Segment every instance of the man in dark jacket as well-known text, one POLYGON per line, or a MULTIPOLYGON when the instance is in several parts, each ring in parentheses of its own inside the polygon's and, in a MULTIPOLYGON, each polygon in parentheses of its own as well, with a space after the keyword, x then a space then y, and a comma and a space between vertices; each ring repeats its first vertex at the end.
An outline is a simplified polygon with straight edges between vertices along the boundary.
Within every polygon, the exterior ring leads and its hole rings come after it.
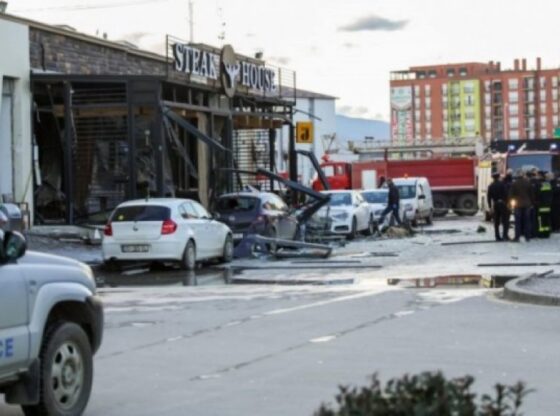
POLYGON ((506 186, 500 179, 499 173, 493 173, 493 182, 489 185, 487 193, 488 205, 493 213, 493 218, 496 241, 508 240, 506 224, 506 203, 507 197, 506 186), (500 224, 502 227, 502 234, 500 234, 500 224))
POLYGON ((531 215, 531 211, 533 204, 533 189, 529 180, 525 176, 522 171, 519 171, 516 178, 511 187, 509 195, 514 212, 515 222, 515 237, 514 241, 518 242, 522 233, 524 236, 526 241, 529 241, 531 237, 531 224, 532 220, 531 215))
POLYGON ((382 213, 379 222, 381 224, 383 224, 387 214, 391 213, 396 220, 397 224, 402 225, 402 222, 399 216, 400 197, 398 189, 394 184, 391 178, 386 181, 388 189, 388 204, 382 213))
POLYGON ((508 169, 504 178, 503 182, 505 187, 506 193, 505 215, 504 218, 504 230, 507 241, 509 239, 508 235, 510 226, 510 218, 512 213, 511 204, 510 198, 509 198, 511 187, 513 183, 513 173, 511 169, 508 169))
POLYGON ((560 180, 556 174, 551 181, 552 195, 551 218, 552 228, 552 232, 556 232, 560 231, 560 180))
POLYGON ((538 175, 538 169, 534 168, 526 173, 532 188, 532 204, 530 216, 531 216, 531 237, 536 238, 538 235, 538 213, 540 205, 538 198, 539 194, 539 190, 541 185, 538 175))

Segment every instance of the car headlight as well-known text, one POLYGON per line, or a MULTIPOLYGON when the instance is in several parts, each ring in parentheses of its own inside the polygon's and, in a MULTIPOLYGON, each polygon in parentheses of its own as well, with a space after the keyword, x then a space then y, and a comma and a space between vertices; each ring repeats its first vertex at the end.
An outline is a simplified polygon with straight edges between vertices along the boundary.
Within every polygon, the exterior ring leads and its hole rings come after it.
POLYGON ((341 212, 343 213, 340 213, 333 215, 333 218, 340 220, 346 220, 349 216, 350 215, 346 212, 341 212))

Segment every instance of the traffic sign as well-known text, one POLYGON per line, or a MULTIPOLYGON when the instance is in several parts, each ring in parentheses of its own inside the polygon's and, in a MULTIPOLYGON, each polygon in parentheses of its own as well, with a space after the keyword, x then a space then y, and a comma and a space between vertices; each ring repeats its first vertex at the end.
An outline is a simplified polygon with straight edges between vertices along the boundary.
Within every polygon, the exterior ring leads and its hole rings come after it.
POLYGON ((313 127, 313 123, 310 121, 305 121, 301 122, 296 122, 296 143, 301 144, 309 144, 313 143, 314 136, 313 127))

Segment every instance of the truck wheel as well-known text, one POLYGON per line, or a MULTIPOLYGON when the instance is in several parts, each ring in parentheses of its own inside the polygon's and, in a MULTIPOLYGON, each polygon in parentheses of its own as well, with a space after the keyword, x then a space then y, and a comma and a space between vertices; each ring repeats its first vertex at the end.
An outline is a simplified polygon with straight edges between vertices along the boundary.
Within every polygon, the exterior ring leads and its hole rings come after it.
POLYGON ((476 196, 472 194, 463 194, 459 196, 457 201, 458 215, 466 215, 471 216, 475 215, 478 211, 477 200, 476 196))
POLYGON ((37 405, 21 407, 26 416, 68 416, 81 415, 87 405, 91 391, 93 375, 93 364, 91 347, 87 335, 81 327, 73 323, 62 323, 47 330, 42 346, 40 356, 41 363, 40 380, 40 399, 37 405))
POLYGON ((229 263, 233 260, 234 246, 233 240, 231 235, 228 234, 226 237, 223 248, 223 254, 221 258, 221 261, 225 263, 229 263))
POLYGON ((438 217, 442 217, 448 214, 450 204, 448 199, 445 195, 435 194, 434 194, 433 198, 434 216, 438 217))
POLYGON ((190 271, 195 270, 196 266, 196 248, 193 241, 189 240, 186 246, 184 251, 183 256, 181 263, 181 267, 185 270, 189 270, 190 271))

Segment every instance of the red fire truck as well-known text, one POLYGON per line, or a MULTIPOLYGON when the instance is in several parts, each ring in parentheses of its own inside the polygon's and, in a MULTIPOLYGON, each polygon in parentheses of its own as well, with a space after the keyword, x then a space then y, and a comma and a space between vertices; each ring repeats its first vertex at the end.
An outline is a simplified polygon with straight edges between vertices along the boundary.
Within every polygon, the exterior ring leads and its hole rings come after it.
MULTIPOLYGON (((477 196, 478 190, 476 172, 478 161, 477 157, 462 157, 440 158, 435 157, 426 159, 396 160, 385 159, 381 160, 346 162, 325 161, 321 166, 332 189, 368 189, 377 188, 382 177, 388 178, 405 177, 426 177, 431 185, 434 201, 435 215, 444 216, 450 209, 459 215, 474 215, 478 211, 477 196)), ((312 186, 316 190, 322 189, 320 181, 315 179, 312 186)))

